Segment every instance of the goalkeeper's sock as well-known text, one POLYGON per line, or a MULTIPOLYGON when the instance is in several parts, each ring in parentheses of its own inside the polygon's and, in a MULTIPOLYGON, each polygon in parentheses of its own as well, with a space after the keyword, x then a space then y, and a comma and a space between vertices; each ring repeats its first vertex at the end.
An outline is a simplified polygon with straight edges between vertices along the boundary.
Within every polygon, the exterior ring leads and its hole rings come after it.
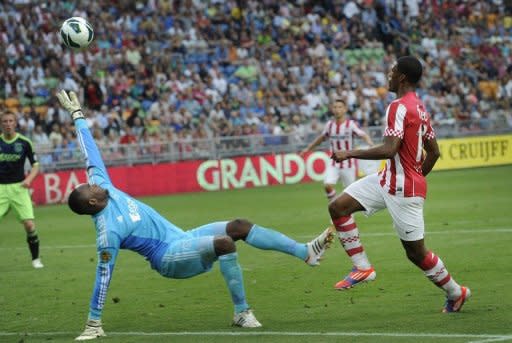
POLYGON ((32 256, 32 260, 38 259, 39 255, 39 241, 37 233, 37 230, 32 230, 34 231, 27 232, 27 241, 32 256))
POLYGON ((237 253, 233 252, 228 254, 219 256, 220 269, 230 293, 235 309, 235 313, 241 312, 249 308, 249 306, 246 301, 243 279, 242 271, 237 259, 237 253))
POLYGON ((442 260, 431 251, 427 253, 427 254, 419 266, 423 270, 425 275, 437 286, 441 288, 446 292, 449 299, 454 299, 458 298, 461 294, 461 288, 459 284, 453 279, 447 270, 442 260))
POLYGON ((282 252, 296 257, 304 261, 308 256, 307 245, 299 243, 283 234, 274 230, 262 227, 257 225, 253 225, 245 241, 250 245, 263 250, 273 250, 282 252))

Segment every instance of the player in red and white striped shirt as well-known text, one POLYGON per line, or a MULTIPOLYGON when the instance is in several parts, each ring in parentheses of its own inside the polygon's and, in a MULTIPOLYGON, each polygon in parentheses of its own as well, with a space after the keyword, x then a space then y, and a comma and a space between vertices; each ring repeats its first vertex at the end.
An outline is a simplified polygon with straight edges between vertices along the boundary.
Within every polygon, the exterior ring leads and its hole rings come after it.
POLYGON ((425 177, 432 169, 440 154, 434 131, 431 126, 429 115, 415 91, 422 74, 422 65, 416 57, 405 56, 398 59, 388 74, 389 90, 397 93, 397 99, 390 103, 386 111, 386 127, 382 144, 366 150, 344 150, 334 153, 333 158, 337 163, 352 158, 375 160, 387 159, 385 169, 377 174, 370 175, 361 179, 347 187, 343 194, 329 204, 329 211, 333 222, 338 232, 342 234, 345 249, 353 261, 354 267, 347 277, 334 286, 338 289, 347 289, 361 282, 374 280, 376 274, 367 257, 361 244, 357 227, 351 213, 364 210, 368 216, 384 208, 388 209, 399 237, 409 260, 419 267, 432 282, 446 292, 446 302, 442 312, 458 312, 471 294, 469 288, 460 285, 451 277, 440 258, 426 248, 424 241, 423 205, 427 190, 425 177))
MULTIPOLYGON (((356 121, 346 117, 347 108, 345 103, 340 97, 334 100, 331 108, 334 118, 327 122, 321 134, 302 151, 301 155, 313 150, 316 146, 329 139, 331 154, 343 150, 350 150, 354 148, 354 140, 355 136, 361 137, 366 143, 372 147, 373 143, 369 136, 359 127, 356 121)), ((324 188, 328 200, 332 200, 336 194, 335 186, 340 178, 345 188, 356 180, 356 160, 350 159, 340 162, 336 162, 333 160, 326 166, 326 170, 324 176, 324 188)))

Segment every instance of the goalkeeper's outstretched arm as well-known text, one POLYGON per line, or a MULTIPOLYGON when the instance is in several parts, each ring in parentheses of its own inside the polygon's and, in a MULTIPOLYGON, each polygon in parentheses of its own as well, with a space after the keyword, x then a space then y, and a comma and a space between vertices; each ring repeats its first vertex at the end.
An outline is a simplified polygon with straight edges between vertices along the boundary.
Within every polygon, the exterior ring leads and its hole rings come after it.
POLYGON ((98 148, 92 136, 88 127, 78 99, 76 95, 72 90, 69 94, 62 90, 56 94, 61 105, 70 113, 75 125, 75 128, 80 149, 85 158, 87 170, 89 177, 89 182, 100 185, 103 182, 111 183, 110 179, 98 148))

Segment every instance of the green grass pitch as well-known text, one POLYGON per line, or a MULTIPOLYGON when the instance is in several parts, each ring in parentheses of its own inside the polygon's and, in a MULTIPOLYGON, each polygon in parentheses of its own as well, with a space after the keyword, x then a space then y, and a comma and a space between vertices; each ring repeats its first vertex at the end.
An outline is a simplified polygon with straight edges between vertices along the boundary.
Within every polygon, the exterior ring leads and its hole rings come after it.
MULTIPOLYGON (((161 277, 137 254, 123 250, 119 256, 104 311, 103 326, 108 336, 99 342, 400 342, 512 342, 512 223, 512 166, 431 173, 429 177, 429 194, 425 208, 427 246, 442 258, 453 277, 459 282, 471 287, 473 296, 459 314, 442 314, 443 293, 429 282, 420 271, 406 259, 387 212, 383 211, 369 218, 357 214, 362 241, 378 275, 375 282, 342 292, 333 290, 333 286, 352 266, 337 241, 327 252, 321 266, 313 268, 290 256, 256 249, 239 242, 238 247, 240 262, 243 268, 248 300, 264 328, 253 330, 231 329, 232 305, 217 264, 212 272, 187 280, 174 280, 161 277)), ((95 273, 95 238, 91 218, 73 215, 66 206, 47 206, 34 209, 41 242, 41 256, 46 268, 39 270, 32 269, 22 227, 10 212, 0 223, 0 342, 69 342, 81 332, 86 319, 95 273)), ((243 217, 261 225, 279 230, 297 240, 306 242, 324 229, 329 221, 321 183, 219 192, 189 194, 142 199, 177 225, 187 229, 212 221, 243 217)))

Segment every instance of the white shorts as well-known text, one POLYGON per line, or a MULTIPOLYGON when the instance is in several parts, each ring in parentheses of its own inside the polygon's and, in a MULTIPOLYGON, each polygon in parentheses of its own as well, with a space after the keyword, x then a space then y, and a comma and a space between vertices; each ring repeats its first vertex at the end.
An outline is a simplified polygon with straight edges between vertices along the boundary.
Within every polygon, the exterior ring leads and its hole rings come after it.
POLYGON ((356 180, 356 167, 346 168, 341 168, 328 164, 324 176, 324 184, 328 184, 333 185, 337 184, 338 180, 342 180, 341 181, 344 187, 346 187, 352 183, 356 180))
POLYGON ((393 220, 394 226, 400 238, 405 241, 416 241, 424 238, 424 223, 423 212, 424 198, 420 197, 401 197, 392 195, 386 192, 381 186, 379 182, 379 177, 376 173, 360 179, 346 188, 344 192, 348 194, 358 201, 365 209, 365 215, 369 216, 382 209, 387 208, 393 220))

